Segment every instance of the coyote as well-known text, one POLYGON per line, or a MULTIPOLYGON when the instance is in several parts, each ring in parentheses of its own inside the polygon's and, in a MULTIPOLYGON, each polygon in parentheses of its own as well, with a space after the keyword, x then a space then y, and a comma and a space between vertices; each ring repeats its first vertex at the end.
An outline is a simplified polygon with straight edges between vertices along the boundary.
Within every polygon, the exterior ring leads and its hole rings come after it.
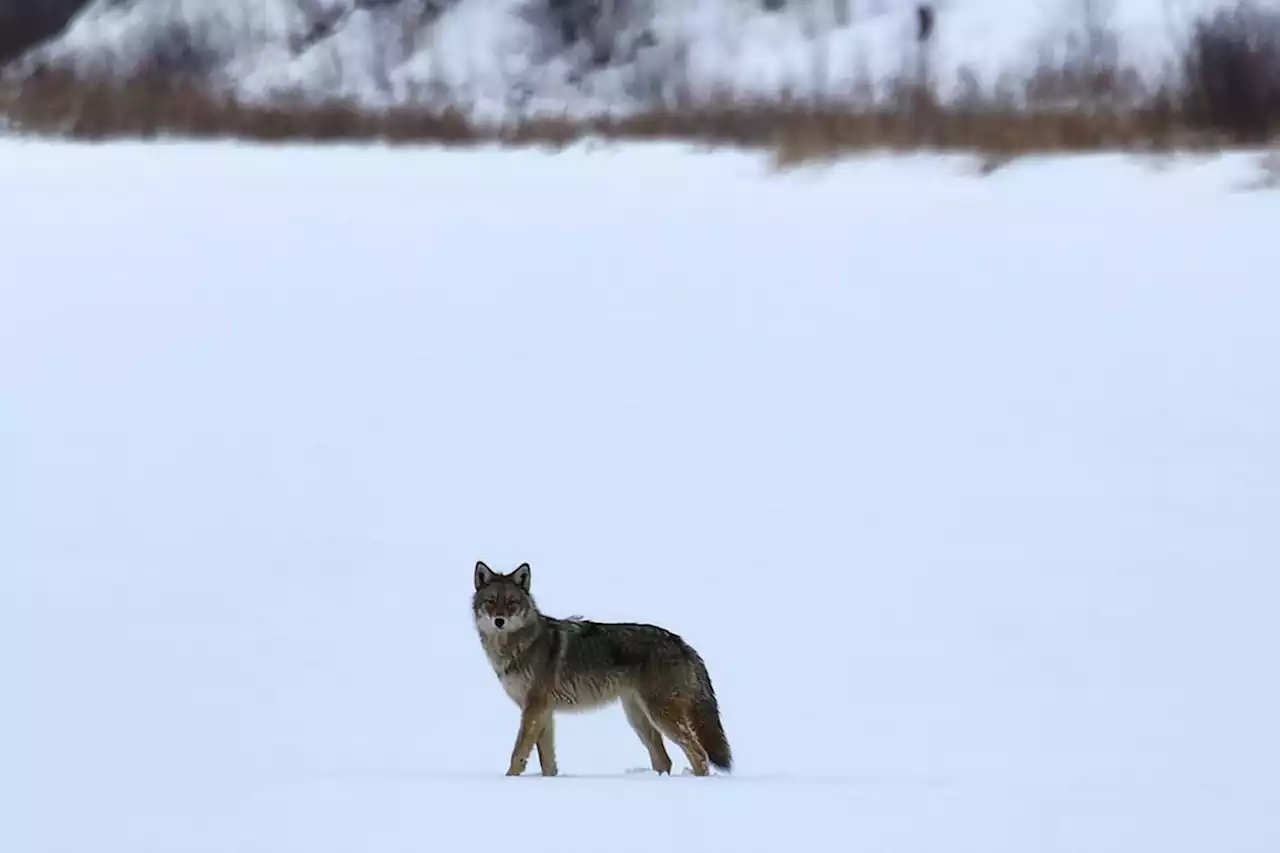
POLYGON ((521 708, 521 720, 506 775, 523 775, 533 746, 537 746, 542 776, 557 776, 553 713, 593 710, 620 700, 629 724, 648 751, 653 770, 669 775, 673 764, 662 742, 664 734, 681 747, 695 775, 708 776, 708 764, 727 771, 731 766, 731 752, 720 719, 717 699, 703 659, 682 638, 662 628, 647 624, 591 622, 577 617, 562 620, 541 614, 530 592, 531 568, 525 562, 509 574, 494 573, 482 560, 475 567, 473 613, 483 648, 507 695, 521 708))

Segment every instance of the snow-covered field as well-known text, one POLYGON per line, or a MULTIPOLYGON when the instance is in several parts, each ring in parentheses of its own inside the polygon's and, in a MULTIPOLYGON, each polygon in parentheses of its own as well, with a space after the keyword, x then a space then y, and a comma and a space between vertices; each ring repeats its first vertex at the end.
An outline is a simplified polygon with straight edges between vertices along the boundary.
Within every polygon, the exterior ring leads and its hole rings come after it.
MULTIPOLYGON (((127 72, 153 60, 172 70, 200 71, 252 98, 286 91, 352 98, 371 104, 443 99, 487 117, 520 113, 635 109, 679 94, 705 98, 727 90, 739 95, 820 94, 845 96, 861 82, 883 91, 893 78, 916 68, 917 0, 787 0, 777 12, 761 0, 422 0, 94 0, 62 37, 41 51, 41 56, 74 63, 90 73, 127 72), (614 12, 598 17, 553 11, 603 4, 614 12), (564 22, 577 23, 566 40, 564 22)), ((929 53, 940 90, 945 97, 965 72, 988 87, 1007 74, 1017 83, 1043 59, 1056 63, 1101 32, 1115 37, 1121 60, 1154 79, 1177 54, 1193 22, 1206 11, 1236 4, 1234 0, 935 0, 936 25, 929 53)), ((1280 0, 1254 0, 1261 7, 1280 8, 1280 0)))
POLYGON ((9 853, 373 853, 470 850, 835 850, 937 853, 1271 853, 1280 848, 1280 384, 1275 232, 1280 196, 1235 189, 1254 175, 1249 157, 1181 161, 1159 169, 1115 156, 1017 164, 979 180, 962 159, 873 159, 775 177, 754 157, 655 147, 560 154, 122 145, 83 146, 0 144, 0 525, 0 659, 4 667, 0 848, 9 853), (708 659, 737 763, 730 776, 655 778, 619 709, 560 721, 560 779, 503 778, 518 715, 484 662, 468 613, 475 559, 506 571, 528 559, 540 603, 553 614, 657 622, 683 633, 708 659))

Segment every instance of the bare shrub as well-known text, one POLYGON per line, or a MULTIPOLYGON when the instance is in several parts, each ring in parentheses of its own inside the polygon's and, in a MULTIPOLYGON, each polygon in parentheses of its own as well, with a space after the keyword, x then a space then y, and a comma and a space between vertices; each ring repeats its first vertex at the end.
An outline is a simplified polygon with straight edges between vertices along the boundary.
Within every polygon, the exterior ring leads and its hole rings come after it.
POLYGON ((168 78, 205 79, 215 71, 224 59, 207 34, 171 20, 153 41, 140 66, 134 73, 145 78, 154 80, 168 78))
POLYGON ((1194 23, 1184 54, 1182 87, 1183 107, 1188 121, 1196 127, 1239 141, 1259 142, 1268 139, 1280 126, 1280 10, 1265 8, 1246 2, 1233 8, 1220 10, 1194 23))
POLYGON ((0 0, 0 67, 4 65, 42 42, 59 34, 74 15, 84 7, 89 0, 0 0))

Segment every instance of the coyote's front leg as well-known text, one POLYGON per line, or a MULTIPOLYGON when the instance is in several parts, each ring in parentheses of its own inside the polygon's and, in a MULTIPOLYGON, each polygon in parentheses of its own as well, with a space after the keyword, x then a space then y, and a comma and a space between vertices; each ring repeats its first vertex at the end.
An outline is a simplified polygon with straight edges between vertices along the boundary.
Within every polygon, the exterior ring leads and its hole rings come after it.
MULTIPOLYGON (((541 739, 544 731, 550 723, 551 705, 548 697, 538 696, 530 696, 522 710, 519 730, 512 752, 507 776, 518 776, 523 774, 533 748, 541 739)), ((547 760, 540 748, 539 757, 545 773, 547 760)), ((554 769, 554 758, 552 754, 552 766, 554 769)))
POLYGON ((555 752, 555 727, 554 712, 548 711, 545 716, 545 720, 542 732, 536 742, 541 771, 543 776, 555 776, 559 773, 555 752))

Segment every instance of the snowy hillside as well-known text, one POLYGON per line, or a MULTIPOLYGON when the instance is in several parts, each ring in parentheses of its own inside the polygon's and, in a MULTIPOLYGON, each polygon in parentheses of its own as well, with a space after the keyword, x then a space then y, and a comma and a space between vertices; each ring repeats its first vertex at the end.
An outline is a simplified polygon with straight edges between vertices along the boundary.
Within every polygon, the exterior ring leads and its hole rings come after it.
MULTIPOLYGON (((861 82, 880 85, 914 64, 917 3, 906 0, 790 0, 773 12, 760 0, 434 0, 95 0, 62 38, 39 53, 39 57, 73 61, 85 69, 123 73, 144 66, 209 74, 250 96, 283 91, 354 97, 369 103, 447 100, 488 112, 539 109, 624 108, 684 95, 810 93, 846 93, 861 82)), ((932 59, 945 94, 964 69, 986 85, 1003 74, 1024 75, 1043 57, 1059 56, 1085 41, 1090 27, 1104 27, 1116 35, 1124 58, 1153 75, 1168 61, 1195 14, 1224 0, 944 0, 938 1, 932 59)))
POLYGON ((1280 397, 1274 194, 1238 191, 1255 166, 1243 155, 1153 169, 1116 156, 1018 164, 978 181, 965 160, 876 159, 778 178, 746 155, 699 156, 666 146, 561 155, 161 145, 79 146, 0 144, 5 273, 0 279, 0 633, 6 688, 0 849, 22 853, 453 851, 491 843, 536 853, 602 846, 614 851, 836 849, 931 853, 1271 853, 1280 847, 1280 619, 1280 397), (681 632, 708 660, 737 762, 733 776, 654 778, 619 709, 562 721, 559 779, 502 779, 518 717, 482 657, 468 611, 475 559, 506 570, 528 559, 540 603, 554 615, 657 622, 681 632))

